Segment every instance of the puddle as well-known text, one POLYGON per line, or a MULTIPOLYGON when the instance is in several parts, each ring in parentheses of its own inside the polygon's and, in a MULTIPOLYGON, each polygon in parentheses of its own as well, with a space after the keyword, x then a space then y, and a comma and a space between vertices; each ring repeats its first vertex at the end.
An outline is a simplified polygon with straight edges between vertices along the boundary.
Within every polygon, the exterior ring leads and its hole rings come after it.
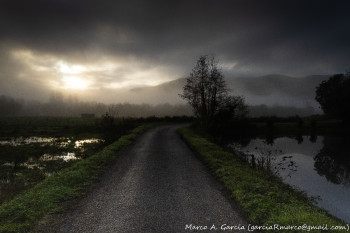
POLYGON ((104 141, 101 139, 83 139, 85 140, 81 140, 75 141, 75 148, 77 148, 81 147, 85 144, 96 143, 100 143, 104 141))
POLYGON ((97 148, 101 148, 99 144, 104 142, 104 140, 95 138, 76 140, 72 137, 61 137, 57 138, 53 137, 22 137, 6 139, 3 136, 0 142, 0 204, 5 200, 12 198, 15 194, 32 186, 44 179, 46 177, 52 176, 61 170, 70 166, 75 161, 81 160, 96 152, 97 148))
POLYGON ((69 152, 68 153, 61 155, 57 155, 45 154, 38 159, 41 161, 50 161, 62 159, 62 160, 67 161, 71 160, 75 160, 82 159, 77 157, 76 158, 75 153, 69 152))
POLYGON ((4 140, 0 141, 0 145, 4 145, 17 146, 25 144, 38 143, 47 143, 52 142, 56 139, 55 138, 51 138, 37 137, 30 137, 26 138, 22 137, 18 137, 20 138, 12 138, 9 140, 4 140))
POLYGON ((9 163, 11 162, 7 162, 3 164, 3 166, 7 166, 14 167, 15 165, 15 163, 13 162, 9 163))
MULTIPOLYGON (((17 137, 19 138, 12 138, 9 140, 1 140, 0 142, 0 146, 3 145, 3 146, 7 145, 12 146, 17 146, 35 143, 41 143, 43 144, 50 143, 50 145, 56 145, 62 147, 68 146, 73 141, 69 138, 67 138, 61 137, 63 138, 59 138, 47 137, 49 138, 41 137, 30 137, 26 138, 22 137, 17 137)), ((74 148, 79 148, 83 146, 84 144, 97 143, 101 143, 105 141, 101 139, 92 138, 90 139, 76 140, 74 143, 74 148)))

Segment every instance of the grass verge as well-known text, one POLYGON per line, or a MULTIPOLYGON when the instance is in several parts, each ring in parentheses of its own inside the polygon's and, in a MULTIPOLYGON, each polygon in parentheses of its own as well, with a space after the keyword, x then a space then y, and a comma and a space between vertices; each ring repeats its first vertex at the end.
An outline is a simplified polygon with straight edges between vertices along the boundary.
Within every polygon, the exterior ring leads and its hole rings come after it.
MULTIPOLYGON (((333 226, 344 226, 347 231, 349 226, 340 220, 330 215, 324 210, 317 207, 313 206, 311 200, 303 193, 282 182, 279 178, 264 170, 254 170, 247 164, 239 159, 237 155, 225 151, 217 145, 200 136, 188 128, 182 128, 178 131, 182 137, 192 149, 209 168, 212 173, 225 187, 230 193, 232 198, 237 201, 252 223, 258 226, 273 227, 277 224, 281 226, 326 226, 330 228, 333 226)), ((287 230, 276 230, 270 229, 269 232, 301 232, 295 228, 287 230)), ((309 229, 313 232, 326 232, 321 229, 309 229)), ((333 232, 347 232, 343 229, 341 230, 333 230, 333 232)), ((265 229, 261 228, 262 232, 265 229)))
POLYGON ((62 211, 61 204, 68 201, 73 200, 80 196, 84 195, 88 187, 96 182, 98 178, 120 154, 121 150, 132 143, 139 135, 156 124, 145 124, 134 129, 128 134, 123 136, 113 143, 106 147, 101 151, 84 160, 78 162, 72 166, 59 172, 55 175, 46 179, 32 188, 18 195, 11 200, 0 205, 0 232, 29 232, 35 225, 45 214, 62 211))

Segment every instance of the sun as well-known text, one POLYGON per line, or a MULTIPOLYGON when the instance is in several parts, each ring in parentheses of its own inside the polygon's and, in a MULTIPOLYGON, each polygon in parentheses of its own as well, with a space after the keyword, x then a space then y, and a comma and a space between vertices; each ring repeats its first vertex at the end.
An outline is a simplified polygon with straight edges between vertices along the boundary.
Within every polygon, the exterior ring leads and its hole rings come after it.
POLYGON ((58 69, 61 73, 66 74, 80 74, 84 72, 86 70, 85 67, 78 65, 71 65, 64 62, 59 62, 58 65, 58 69))
POLYGON ((89 86, 89 82, 82 78, 83 76, 84 78, 84 72, 86 72, 86 68, 83 66, 78 65, 74 65, 61 61, 57 63, 56 70, 60 73, 63 86, 64 89, 81 89, 81 90, 85 89, 89 86))
POLYGON ((69 89, 86 89, 88 86, 88 82, 85 81, 78 77, 74 76, 64 76, 63 79, 64 88, 69 89))

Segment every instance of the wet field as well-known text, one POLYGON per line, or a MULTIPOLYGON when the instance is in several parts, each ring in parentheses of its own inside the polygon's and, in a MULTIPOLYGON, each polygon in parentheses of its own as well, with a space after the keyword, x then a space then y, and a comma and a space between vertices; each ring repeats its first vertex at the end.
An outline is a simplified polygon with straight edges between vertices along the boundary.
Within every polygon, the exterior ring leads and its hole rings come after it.
POLYGON ((86 158, 102 149, 105 146, 115 140, 132 125, 125 126, 125 123, 113 124, 107 128, 101 118, 86 119, 82 118, 34 117, 20 117, 16 118, 0 118, 0 203, 9 200, 17 194, 33 186, 47 177, 52 175, 82 159, 86 158))
POLYGON ((0 203, 11 198, 19 192, 33 186, 48 176, 50 176, 64 168, 72 165, 77 160, 84 159, 96 151, 96 148, 100 148, 104 141, 101 139, 95 138, 77 139, 73 137, 63 137, 59 138, 49 137, 29 137, 27 138, 21 137, 0 141, 0 203))

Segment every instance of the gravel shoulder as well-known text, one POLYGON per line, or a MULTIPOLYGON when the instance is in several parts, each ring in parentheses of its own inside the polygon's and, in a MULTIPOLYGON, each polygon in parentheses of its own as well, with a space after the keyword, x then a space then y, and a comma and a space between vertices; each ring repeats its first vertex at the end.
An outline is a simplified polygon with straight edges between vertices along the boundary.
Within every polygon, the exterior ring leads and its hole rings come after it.
MULTIPOLYGON (((167 125, 158 127, 148 131, 139 138, 136 143, 123 154, 88 195, 75 206, 70 212, 66 213, 59 226, 55 226, 49 232, 154 232, 189 232, 200 231, 193 228, 202 226, 201 232, 205 232, 204 228, 208 227, 208 232, 221 232, 220 227, 224 224, 230 226, 247 225, 246 221, 238 212, 222 190, 221 185, 216 182, 202 164, 176 133, 177 125, 167 125), (216 230, 209 230, 215 224, 216 230)), ((225 230, 233 233, 233 230, 225 230)))

